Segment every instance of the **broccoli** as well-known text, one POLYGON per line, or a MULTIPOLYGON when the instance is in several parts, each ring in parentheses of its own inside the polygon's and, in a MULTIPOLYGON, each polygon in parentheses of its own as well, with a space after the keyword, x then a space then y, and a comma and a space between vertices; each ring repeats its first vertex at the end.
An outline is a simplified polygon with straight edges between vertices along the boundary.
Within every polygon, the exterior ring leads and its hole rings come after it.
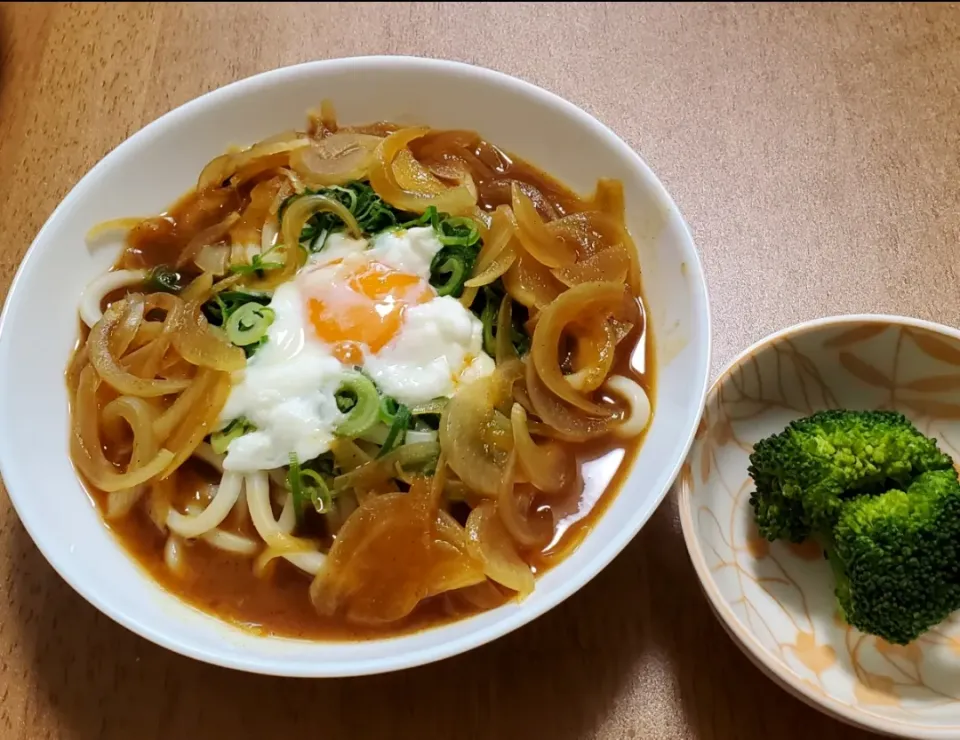
POLYGON ((960 606, 960 482, 950 457, 940 451, 935 440, 925 437, 901 414, 895 412, 831 410, 792 422, 783 432, 760 441, 751 453, 749 470, 757 489, 750 497, 759 531, 768 538, 800 542, 810 537, 823 547, 835 574, 837 599, 844 618, 854 627, 897 644, 907 644, 960 606))
POLYGON ((923 473, 905 490, 893 490, 877 495, 864 495, 845 501, 826 547, 837 581, 836 592, 842 612, 847 622, 861 631, 879 636, 892 643, 906 644, 941 621, 960 606, 960 569, 958 565, 958 544, 960 540, 960 486, 956 472, 952 469, 923 473))
POLYGON ((757 487, 751 499, 760 533, 771 540, 786 539, 795 542, 803 541, 811 532, 828 531, 836 521, 840 507, 846 498, 865 493, 879 493, 891 487, 905 487, 921 472, 953 468, 950 457, 940 452, 935 441, 924 436, 901 413, 890 411, 861 411, 827 410, 793 422, 782 432, 757 443, 750 457, 749 472, 757 487))

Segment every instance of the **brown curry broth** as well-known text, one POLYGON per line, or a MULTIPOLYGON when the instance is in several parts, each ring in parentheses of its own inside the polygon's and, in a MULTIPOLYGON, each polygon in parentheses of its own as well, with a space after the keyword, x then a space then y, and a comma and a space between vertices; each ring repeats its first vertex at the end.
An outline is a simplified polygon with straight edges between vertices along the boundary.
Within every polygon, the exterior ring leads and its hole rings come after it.
MULTIPOLYGON (((126 518, 108 523, 128 551, 165 588, 197 608, 253 631, 292 637, 343 640, 408 633, 454 620, 481 611, 462 600, 444 595, 423 601, 406 619, 378 627, 348 624, 342 619, 318 616, 308 597, 309 577, 281 558, 273 561, 265 578, 253 575, 252 558, 227 554, 200 540, 186 543, 181 553, 186 573, 177 576, 166 567, 163 554, 165 540, 140 505, 126 518)), ((577 445, 565 445, 578 460, 578 480, 565 495, 550 502, 560 512, 553 541, 543 552, 526 553, 526 559, 538 574, 556 565, 577 546, 609 505, 630 469, 642 440, 621 441, 613 438, 577 445), (583 477, 584 464, 589 464, 592 472, 587 481, 583 477)), ((145 220, 128 234, 128 245, 117 266, 139 268, 173 263, 194 234, 246 206, 254 180, 236 189, 224 188, 199 194, 192 190, 161 216, 145 220)), ((480 162, 472 171, 479 190, 480 205, 488 211, 509 200, 509 190, 497 182, 514 179, 534 186, 546 198, 533 201, 544 217, 575 211, 579 200, 570 190, 534 167, 478 139, 470 149, 480 162)), ((634 377, 653 398, 655 370, 653 339, 644 320, 620 346, 635 348, 631 357, 618 351, 616 371, 634 377)), ((211 469, 191 459, 178 473, 178 507, 201 497, 201 486, 215 482, 211 469)), ((238 526, 230 516, 221 528, 257 538, 250 524, 238 526)), ((102 512, 105 505, 105 493, 93 490, 92 495, 102 512)), ((428 155, 424 159, 442 163, 443 158, 428 155)))

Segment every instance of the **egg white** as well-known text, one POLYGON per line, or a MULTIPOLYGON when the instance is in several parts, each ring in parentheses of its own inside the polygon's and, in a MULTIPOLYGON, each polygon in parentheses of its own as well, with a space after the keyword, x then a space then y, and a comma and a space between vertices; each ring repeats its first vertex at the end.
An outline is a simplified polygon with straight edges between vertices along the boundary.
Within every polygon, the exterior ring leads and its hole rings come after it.
MULTIPOLYGON (((292 452, 302 461, 312 459, 330 449, 335 430, 344 417, 333 398, 345 373, 354 369, 334 358, 331 347, 317 337, 307 314, 308 288, 318 282, 337 285, 355 264, 372 260, 428 281, 432 259, 442 247, 431 226, 383 232, 371 243, 334 233, 294 279, 277 287, 269 305, 276 314, 265 343, 248 361, 246 368, 234 374, 232 391, 221 414, 221 426, 243 415, 256 426, 256 430, 233 440, 228 447, 223 468, 236 471, 271 470, 288 464, 292 452)), ((437 297, 406 308, 401 329, 376 355, 365 348, 362 366, 382 393, 409 405, 454 395, 459 384, 494 371, 494 361, 482 350, 483 324, 453 297, 437 297)))

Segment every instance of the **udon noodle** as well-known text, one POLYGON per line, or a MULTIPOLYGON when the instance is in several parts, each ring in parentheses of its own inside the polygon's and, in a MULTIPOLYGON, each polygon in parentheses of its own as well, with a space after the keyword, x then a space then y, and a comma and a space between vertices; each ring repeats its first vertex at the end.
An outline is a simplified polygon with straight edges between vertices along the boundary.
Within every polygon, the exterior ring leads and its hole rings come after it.
POLYGON ((161 217, 109 221, 90 232, 124 231, 127 245, 116 268, 90 282, 80 301, 81 339, 67 372, 72 408, 71 456, 112 528, 167 588, 230 619, 286 635, 366 634, 362 630, 406 629, 525 598, 535 589, 535 575, 571 549, 612 491, 650 421, 653 366, 636 248, 627 229, 622 185, 601 179, 592 195, 584 198, 469 131, 377 124, 344 128, 325 102, 302 131, 290 131, 215 158, 203 169, 193 190, 161 217), (348 277, 353 290, 376 292, 378 318, 344 324, 351 310, 314 295, 295 319, 317 330, 308 340, 343 372, 312 409, 332 409, 316 419, 332 429, 312 458, 298 454, 305 440, 295 437, 270 466, 239 462, 240 448, 267 433, 249 414, 227 418, 240 389, 265 362, 282 311, 281 294, 317 274, 363 259, 366 266, 348 277), (482 337, 482 351, 464 359, 473 368, 453 377, 451 389, 412 404, 387 394, 371 358, 391 350, 417 306, 447 296, 482 337), (434 251, 423 280, 361 257, 328 258, 339 245, 379 245, 383 236, 429 239, 434 251), (407 310, 393 319, 383 301, 407 310))

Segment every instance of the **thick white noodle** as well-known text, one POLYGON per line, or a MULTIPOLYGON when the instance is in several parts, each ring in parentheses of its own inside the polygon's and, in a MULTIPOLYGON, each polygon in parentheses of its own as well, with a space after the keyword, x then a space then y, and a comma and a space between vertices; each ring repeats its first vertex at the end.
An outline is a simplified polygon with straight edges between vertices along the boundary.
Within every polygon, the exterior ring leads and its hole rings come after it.
POLYGON ((309 551, 313 549, 312 543, 292 536, 281 528, 278 522, 274 519, 270 502, 269 479, 266 472, 261 471, 245 475, 245 481, 248 504, 252 521, 256 530, 268 547, 278 550, 281 554, 309 551))
POLYGON ((184 567, 182 551, 182 542, 178 536, 171 534, 167 539, 164 548, 164 559, 165 563, 170 570, 176 574, 182 575, 184 571, 184 567))
POLYGON ((287 493, 279 520, 274 519, 270 502, 269 479, 267 473, 260 472, 247 475, 246 488, 251 517, 258 533, 267 545, 268 549, 261 554, 255 565, 256 573, 262 573, 266 565, 275 557, 283 557, 300 569, 315 576, 325 560, 326 556, 314 548, 310 542, 291 535, 295 522, 292 495, 287 493))
POLYGON ((642 387, 634 381, 622 375, 611 375, 605 383, 605 387, 612 393, 620 397, 628 403, 629 409, 628 415, 623 422, 614 428, 613 433, 624 438, 633 438, 640 434, 648 425, 651 417, 651 405, 646 393, 642 387))
POLYGON ((237 501, 240 495, 243 478, 240 473, 228 472, 223 475, 215 497, 199 516, 183 515, 172 508, 168 514, 166 523, 170 530, 186 538, 193 538, 198 537, 218 526, 226 517, 237 501))
POLYGON ((147 270, 119 270, 105 273, 88 284, 81 295, 79 306, 80 317, 88 327, 93 327, 102 317, 101 305, 105 296, 118 289, 142 283, 147 278, 147 270))
POLYGON ((432 431, 408 430, 405 435, 405 444, 412 444, 424 442, 436 442, 438 439, 438 432, 432 431))
POLYGON ((254 541, 246 537, 218 529, 213 529, 200 537, 210 545, 218 549, 235 554, 245 556, 251 556, 257 552, 259 545, 254 541))

